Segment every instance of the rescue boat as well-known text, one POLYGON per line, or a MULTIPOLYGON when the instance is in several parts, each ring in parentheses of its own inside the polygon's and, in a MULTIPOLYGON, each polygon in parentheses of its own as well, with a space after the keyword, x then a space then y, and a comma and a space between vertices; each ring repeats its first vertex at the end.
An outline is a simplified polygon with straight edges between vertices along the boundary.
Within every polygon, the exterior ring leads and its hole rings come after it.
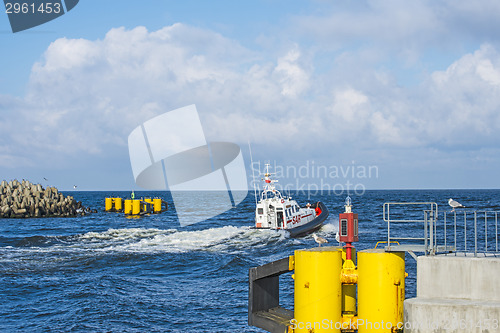
POLYGON ((266 164, 266 171, 263 179, 265 183, 264 188, 256 205, 255 218, 255 228, 260 229, 265 229, 286 230, 292 238, 308 234, 320 228, 330 213, 327 208, 321 201, 312 204, 308 202, 305 207, 300 207, 298 203, 289 196, 283 196, 280 191, 276 189, 275 183, 279 181, 271 179, 271 173, 269 173, 269 164, 266 164))

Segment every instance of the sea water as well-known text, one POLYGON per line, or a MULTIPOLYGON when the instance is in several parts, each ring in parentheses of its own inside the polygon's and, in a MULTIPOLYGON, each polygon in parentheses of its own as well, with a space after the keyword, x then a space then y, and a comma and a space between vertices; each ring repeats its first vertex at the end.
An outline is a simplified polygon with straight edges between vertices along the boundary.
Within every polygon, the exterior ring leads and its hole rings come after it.
MULTIPOLYGON (((252 267, 290 256, 295 250, 317 246, 312 237, 289 238, 285 232, 253 229, 255 202, 252 192, 241 204, 227 212, 201 223, 180 228, 169 192, 136 192, 136 198, 143 196, 160 196, 170 203, 169 211, 161 214, 128 219, 121 213, 104 213, 104 198, 109 197, 127 197, 129 192, 66 192, 99 212, 87 216, 70 218, 21 219, 0 219, 0 332, 262 332, 247 325, 248 285, 248 269, 252 267)), ((351 194, 354 212, 359 214, 359 242, 354 244, 359 250, 375 247, 377 241, 387 240, 387 225, 383 222, 382 205, 389 201, 432 201, 438 203, 440 212, 449 211, 447 200, 451 197, 470 207, 482 210, 500 210, 500 190, 391 190, 387 191, 367 191, 359 195, 351 194)), ((344 211, 345 194, 330 193, 321 195, 301 192, 291 194, 302 206, 308 202, 323 201, 330 211, 330 216, 318 234, 330 241, 329 245, 336 245, 335 234, 338 229, 338 214, 344 211)), ((281 306, 293 310, 293 280, 290 273, 280 277, 281 306)), ((414 297, 416 293, 416 261, 406 254, 406 270, 409 274, 406 283, 406 297, 414 297)), ((422 237, 422 229, 410 230, 406 231, 415 237, 422 237)))

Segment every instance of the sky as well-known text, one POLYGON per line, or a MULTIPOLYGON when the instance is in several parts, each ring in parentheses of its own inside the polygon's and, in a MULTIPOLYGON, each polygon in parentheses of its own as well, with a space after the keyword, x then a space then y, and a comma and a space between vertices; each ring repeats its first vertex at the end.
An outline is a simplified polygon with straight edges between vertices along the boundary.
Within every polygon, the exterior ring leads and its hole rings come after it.
POLYGON ((79 190, 121 190, 140 189, 134 182, 127 144, 128 135, 139 125, 160 114, 192 104, 196 105, 207 140, 233 142, 240 145, 249 175, 256 170, 249 153, 250 142, 253 161, 270 162, 285 184, 314 184, 362 189, 427 189, 500 188, 500 2, 493 0, 476 1, 458 0, 398 1, 394 0, 344 1, 307 0, 301 1, 264 0, 252 1, 81 0, 73 10, 47 24, 13 34, 4 10, 0 15, 0 174, 2 179, 27 179, 35 183, 49 184, 68 191, 76 184, 79 190))

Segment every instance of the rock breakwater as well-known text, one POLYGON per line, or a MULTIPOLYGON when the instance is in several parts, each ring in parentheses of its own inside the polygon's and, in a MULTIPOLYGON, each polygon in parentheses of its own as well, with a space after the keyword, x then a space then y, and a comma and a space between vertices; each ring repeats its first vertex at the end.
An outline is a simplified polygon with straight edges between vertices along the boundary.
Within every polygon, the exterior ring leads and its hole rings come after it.
POLYGON ((4 180, 0 184, 0 218, 17 218, 40 217, 69 217, 84 214, 89 211, 78 200, 78 202, 71 196, 65 196, 54 187, 49 187, 45 188, 40 184, 33 184, 26 180, 21 181, 15 180, 8 182, 4 180))

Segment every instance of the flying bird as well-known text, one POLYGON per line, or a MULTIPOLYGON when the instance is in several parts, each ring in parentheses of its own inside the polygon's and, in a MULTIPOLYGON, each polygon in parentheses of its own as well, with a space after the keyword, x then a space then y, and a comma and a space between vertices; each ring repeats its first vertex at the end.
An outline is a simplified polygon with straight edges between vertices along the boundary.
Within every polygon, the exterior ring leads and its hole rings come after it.
POLYGON ((465 208, 465 206, 464 206, 458 202, 454 200, 451 197, 448 202, 451 207, 453 208, 452 211, 453 212, 454 212, 456 208, 465 208))
POLYGON ((322 244, 329 242, 326 239, 316 235, 314 232, 312 235, 316 243, 318 243, 319 248, 322 244))
POLYGON ((77 185, 74 185, 73 188, 76 189, 77 187, 77 185))
POLYGON ((42 178, 46 181, 48 181, 48 179, 44 177, 42 178))

